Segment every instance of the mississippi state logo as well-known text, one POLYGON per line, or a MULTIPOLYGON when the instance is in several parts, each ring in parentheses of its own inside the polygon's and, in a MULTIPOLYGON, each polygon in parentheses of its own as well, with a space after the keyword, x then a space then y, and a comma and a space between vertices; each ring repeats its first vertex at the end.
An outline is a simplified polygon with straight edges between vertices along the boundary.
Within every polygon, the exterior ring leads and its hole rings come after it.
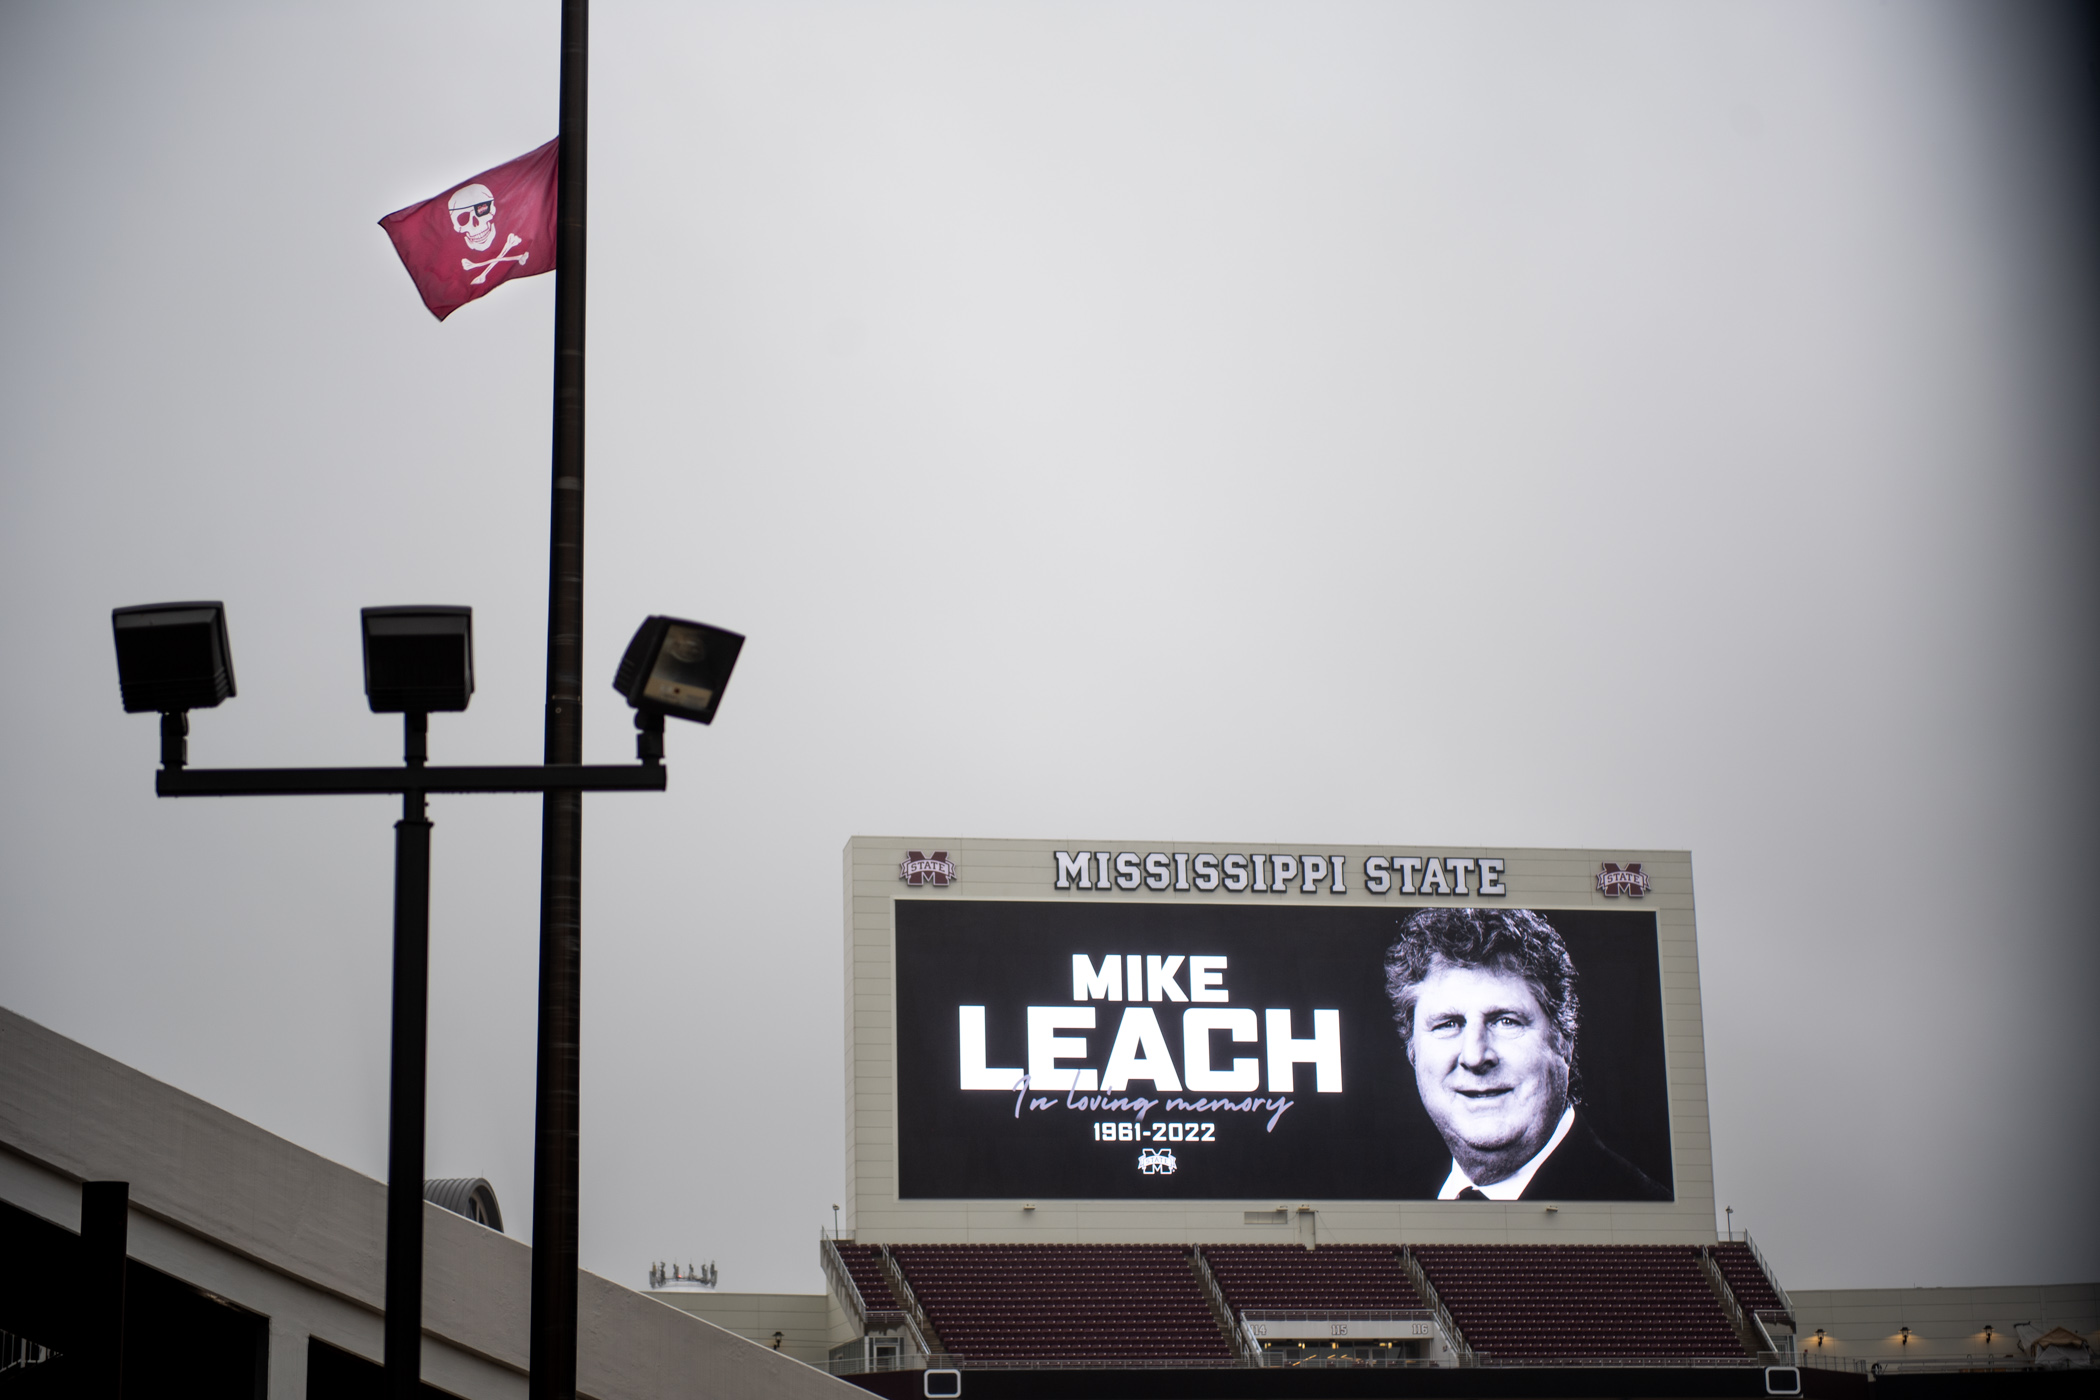
POLYGON ((956 867, 944 851, 934 851, 930 857, 919 851, 909 851, 900 867, 900 879, 909 885, 916 886, 927 885, 946 886, 957 881, 956 867))
POLYGON ((1639 863, 1630 863, 1622 869, 1617 863, 1602 863, 1595 881, 1596 890, 1605 897, 1624 897, 1636 899, 1643 897, 1650 890, 1650 880, 1639 863))

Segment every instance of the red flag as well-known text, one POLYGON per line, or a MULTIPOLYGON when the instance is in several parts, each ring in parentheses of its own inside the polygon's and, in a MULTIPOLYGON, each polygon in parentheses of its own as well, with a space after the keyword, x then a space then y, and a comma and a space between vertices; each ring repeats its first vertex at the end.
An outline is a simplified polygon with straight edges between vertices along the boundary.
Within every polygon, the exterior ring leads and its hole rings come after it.
POLYGON ((441 321, 454 310, 486 294, 504 281, 551 272, 555 268, 558 146, 556 139, 525 155, 480 174, 445 193, 387 215, 380 220, 429 311, 441 321))

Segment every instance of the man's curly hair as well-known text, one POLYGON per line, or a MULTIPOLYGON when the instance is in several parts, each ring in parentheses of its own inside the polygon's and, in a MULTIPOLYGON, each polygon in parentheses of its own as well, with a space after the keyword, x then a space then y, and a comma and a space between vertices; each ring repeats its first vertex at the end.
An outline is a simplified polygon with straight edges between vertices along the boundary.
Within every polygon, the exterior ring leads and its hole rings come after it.
POLYGON ((1385 984, 1403 1044, 1410 1040, 1419 985, 1441 964, 1497 970, 1523 977, 1532 987, 1557 1034, 1573 1080, 1579 1005, 1575 986, 1576 971, 1560 935, 1538 912, 1524 909, 1429 908, 1412 915, 1384 956, 1385 984))

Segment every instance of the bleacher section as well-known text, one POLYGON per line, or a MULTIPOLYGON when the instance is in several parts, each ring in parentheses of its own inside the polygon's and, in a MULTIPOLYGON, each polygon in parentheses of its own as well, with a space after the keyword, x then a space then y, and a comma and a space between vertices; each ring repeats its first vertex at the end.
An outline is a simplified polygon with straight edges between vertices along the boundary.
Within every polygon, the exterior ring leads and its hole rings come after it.
POLYGON ((877 1246, 840 1242, 835 1247, 870 1314, 902 1313, 902 1306, 894 1295, 880 1261, 880 1252, 877 1246))
POLYGON ((1298 1245, 1206 1246, 1199 1247, 1235 1316, 1249 1310, 1411 1310, 1425 1307, 1401 1262, 1396 1248, 1390 1246, 1324 1245, 1310 1251, 1298 1245))
POLYGON ((1472 1349, 1501 1359, 1664 1358, 1739 1358, 1747 1355, 1700 1264, 1696 1246, 1439 1246, 1416 1246, 1412 1253, 1472 1349))
POLYGON ((1235 1355, 1207 1303, 1186 1250, 1177 1246, 896 1245, 889 1251, 948 1352, 971 1361, 1149 1359, 1229 1361, 1235 1355))
MULTIPOLYGON (((1037 1245, 888 1245, 887 1251, 935 1331, 935 1348, 976 1363, 1138 1360, 1229 1364, 1236 1350, 1210 1304, 1190 1249, 1179 1246, 1037 1245)), ((1410 1252, 1469 1348, 1496 1361, 1751 1360, 1696 1246, 1422 1245, 1410 1252)), ((1204 1245, 1196 1247, 1235 1319, 1250 1311, 1349 1314, 1426 1310, 1401 1249, 1384 1245, 1204 1245)), ((1783 1311, 1784 1301, 1747 1243, 1711 1246, 1714 1265, 1744 1313, 1783 1311)), ((906 1312, 889 1283, 881 1245, 840 1243, 836 1250, 872 1316, 906 1312)))
POLYGON ((1750 1245, 1743 1241, 1719 1243, 1712 1247, 1712 1258, 1744 1313, 1768 1312, 1785 1313, 1786 1305, 1760 1265, 1750 1245))

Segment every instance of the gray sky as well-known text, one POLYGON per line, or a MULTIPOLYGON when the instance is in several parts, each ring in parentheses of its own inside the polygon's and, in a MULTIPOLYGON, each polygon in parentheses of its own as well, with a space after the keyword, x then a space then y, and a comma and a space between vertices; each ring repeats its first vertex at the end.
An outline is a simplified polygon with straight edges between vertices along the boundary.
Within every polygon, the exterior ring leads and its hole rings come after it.
MULTIPOLYGON (((816 1289, 814 1240, 842 1181, 840 846, 850 833, 1691 848, 1696 857, 1716 1178, 1791 1287, 2046 1282, 2100 1277, 2091 1211, 2099 956, 2094 912, 2094 247, 2091 28, 2020 4, 599 4, 593 34, 588 754, 624 760, 632 731, 608 680, 636 620, 666 610, 751 634, 717 726, 671 734, 672 793, 591 800, 586 822, 584 1264, 633 1285, 652 1258, 718 1259, 728 1289, 816 1289)), ((392 806, 384 799, 156 803, 154 723, 119 712, 106 614, 113 605, 192 596, 227 600, 241 696, 193 722, 196 762, 391 762, 399 724, 364 709, 355 609, 412 600, 473 604, 480 687, 470 713, 432 723, 439 761, 530 761, 540 751, 552 278, 513 285, 435 324, 373 221, 545 141, 556 128, 556 5, 14 5, 0 11, 0 588, 0 1003, 372 1175, 383 1174, 392 806)), ((538 806, 498 797, 437 800, 430 1173, 488 1175, 521 1234, 530 1214, 538 806)))

